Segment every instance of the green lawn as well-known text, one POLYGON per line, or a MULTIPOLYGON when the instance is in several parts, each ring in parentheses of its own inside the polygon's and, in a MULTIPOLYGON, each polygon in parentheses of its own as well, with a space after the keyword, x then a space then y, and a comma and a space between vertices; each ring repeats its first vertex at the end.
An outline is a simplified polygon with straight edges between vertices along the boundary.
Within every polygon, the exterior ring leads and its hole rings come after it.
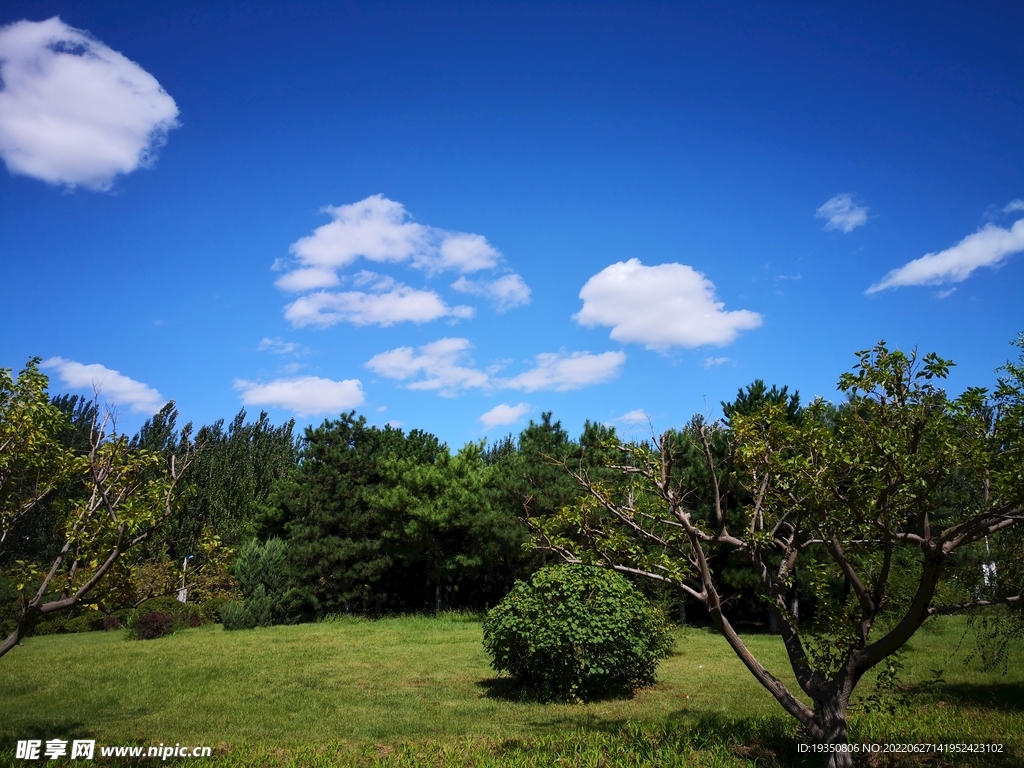
MULTIPOLYGON (((606 754, 609 765, 697 764, 702 765, 786 764, 795 757, 794 726, 732 654, 721 637, 701 630, 680 631, 674 655, 659 666, 659 683, 630 699, 575 705, 540 704, 508 700, 481 647, 481 623, 473 619, 451 616, 339 621, 229 633, 207 626, 153 641, 127 641, 119 632, 35 637, 0 660, 0 749, 13 764, 13 743, 24 738, 95 738, 100 744, 195 744, 219 747, 220 762, 232 764, 542 765, 598 763, 606 754)), ((895 714, 858 715, 853 724, 853 740, 932 742, 941 740, 1003 742, 1010 755, 973 764, 1011 765, 1024 760, 1024 670, 1011 664, 1009 675, 968 669, 950 655, 960 639, 962 624, 949 621, 914 638, 904 677, 911 684, 930 680, 932 668, 944 668, 943 683, 911 689, 911 703, 895 714)), ((782 645, 775 636, 748 636, 751 649, 784 679, 791 680, 782 645)))

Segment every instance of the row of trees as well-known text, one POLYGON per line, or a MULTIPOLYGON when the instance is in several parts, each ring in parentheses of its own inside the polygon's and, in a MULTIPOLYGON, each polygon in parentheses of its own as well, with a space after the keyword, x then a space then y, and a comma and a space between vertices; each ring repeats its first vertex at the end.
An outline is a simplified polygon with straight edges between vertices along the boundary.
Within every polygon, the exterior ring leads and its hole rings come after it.
POLYGON ((61 611, 113 613, 188 586, 189 600, 219 603, 231 596, 253 604, 254 616, 240 618, 239 625, 305 620, 340 612, 371 613, 489 607, 497 603, 519 578, 526 578, 549 557, 530 549, 530 533, 520 518, 551 515, 578 495, 578 488, 551 459, 598 465, 603 446, 615 437, 611 429, 588 423, 580 440, 574 442, 549 413, 514 440, 511 436, 494 444, 470 443, 454 453, 430 433, 372 426, 352 412, 295 436, 293 422, 275 427, 264 413, 250 423, 242 410, 229 425, 182 426, 172 401, 129 438, 90 400, 70 396, 48 397, 46 378, 32 360, 16 379, 6 370, 0 383, 0 424, 10 437, 0 443, 3 517, 0 521, 0 617, 10 648, 61 611), (112 543, 129 507, 145 517, 127 523, 124 541, 112 543), (113 487, 103 460, 123 468, 124 486, 113 487), (72 525, 83 513, 92 522, 88 538, 72 525), (65 548, 82 553, 68 563, 65 548), (109 565, 96 571, 97 558, 109 565))
MULTIPOLYGON (((430 433, 373 427, 352 412, 293 438, 292 424, 246 423, 242 412, 229 427, 178 428, 172 403, 131 439, 116 434, 89 403, 46 396, 46 381, 32 362, 18 378, 0 377, 0 568, 17 583, 18 623, 0 652, 10 649, 43 616, 90 600, 102 608, 141 596, 129 574, 150 569, 143 599, 167 582, 177 560, 196 553, 193 580, 205 575, 207 592, 241 588, 246 600, 234 613, 238 625, 307 619, 339 612, 373 613, 492 605, 547 558, 606 567, 648 582, 702 610, 751 672, 815 742, 845 745, 847 708, 854 688, 867 671, 892 656, 931 615, 988 612, 1018 635, 1024 567, 1024 456, 1024 361, 1006 364, 994 389, 973 388, 951 400, 940 385, 951 363, 934 355, 906 355, 881 345, 859 354, 858 366, 838 383, 847 400, 838 406, 819 400, 802 409, 797 395, 756 382, 723 407, 726 420, 712 423, 700 418, 648 441, 621 443, 611 428, 589 423, 575 442, 548 413, 514 439, 467 445, 453 454, 430 433), (763 610, 780 633, 807 705, 753 656, 735 627, 763 610), (236 583, 226 577, 234 550, 236 583)), ((848 765, 848 752, 828 751, 830 765, 848 765)))

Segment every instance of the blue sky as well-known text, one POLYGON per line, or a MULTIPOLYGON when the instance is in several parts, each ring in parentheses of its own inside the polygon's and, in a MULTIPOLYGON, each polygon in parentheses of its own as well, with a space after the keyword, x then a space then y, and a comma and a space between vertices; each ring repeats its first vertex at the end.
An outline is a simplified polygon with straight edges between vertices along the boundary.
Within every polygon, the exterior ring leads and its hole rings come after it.
POLYGON ((8 2, 0 11, 0 267, 0 366, 19 369, 31 355, 45 358, 52 391, 91 392, 95 381, 129 430, 171 397, 186 419, 205 424, 245 408, 307 425, 354 407, 372 421, 430 430, 452 445, 517 431, 548 409, 574 434, 588 418, 639 433, 679 425, 696 412, 711 413, 755 377, 829 399, 856 351, 883 339, 903 349, 934 350, 957 361, 949 389, 990 384, 1024 321, 1024 57, 1018 44, 1024 8, 1010 3, 844 6, 731 4, 448 4, 8 2))

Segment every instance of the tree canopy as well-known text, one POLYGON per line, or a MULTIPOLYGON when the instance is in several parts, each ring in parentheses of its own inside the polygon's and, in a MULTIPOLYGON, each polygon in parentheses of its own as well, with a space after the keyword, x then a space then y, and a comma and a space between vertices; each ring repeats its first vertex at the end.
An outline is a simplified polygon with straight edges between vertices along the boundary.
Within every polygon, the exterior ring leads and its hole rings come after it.
POLYGON ((159 452, 133 446, 126 436, 116 433, 111 416, 100 417, 96 408, 83 409, 91 417, 86 445, 75 451, 61 440, 74 428, 62 409, 49 401, 46 377, 37 371, 38 360, 31 360, 15 382, 6 370, 0 371, 0 484, 4 491, 0 506, 0 539, 25 517, 40 508, 45 498, 62 484, 73 480, 79 487, 57 507, 53 535, 58 547, 52 558, 15 561, 9 571, 20 600, 13 629, 0 644, 0 656, 18 644, 42 617, 96 600, 100 586, 113 593, 125 584, 124 555, 145 545, 177 511, 179 481, 195 453, 187 431, 181 437, 178 451, 166 458, 159 452))
MULTIPOLYGON (((858 366, 840 378, 839 388, 849 399, 838 407, 818 399, 795 420, 784 397, 766 398, 759 408, 732 412, 729 427, 695 417, 682 436, 668 432, 654 443, 620 444, 618 468, 625 480, 613 485, 582 469, 574 474, 586 497, 536 525, 543 545, 567 561, 590 563, 672 584, 706 606, 714 623, 747 668, 795 719, 807 737, 822 744, 845 745, 847 709, 852 691, 867 671, 900 649, 931 615, 1020 606, 1021 595, 1018 525, 1024 517, 1024 463, 1021 458, 1024 417, 1024 364, 1009 363, 993 391, 974 387, 953 400, 938 386, 952 363, 935 355, 904 354, 882 344, 858 354, 858 366), (731 623, 712 562, 726 552, 745 562, 777 620, 798 685, 814 704, 808 706, 752 654, 731 623), (815 604, 813 624, 800 624, 790 610, 790 594, 798 572, 807 581, 815 604), (1007 555, 1010 562, 970 570, 988 541, 988 557, 1007 555)), ((849 765, 849 753, 829 752, 828 765, 849 765)))

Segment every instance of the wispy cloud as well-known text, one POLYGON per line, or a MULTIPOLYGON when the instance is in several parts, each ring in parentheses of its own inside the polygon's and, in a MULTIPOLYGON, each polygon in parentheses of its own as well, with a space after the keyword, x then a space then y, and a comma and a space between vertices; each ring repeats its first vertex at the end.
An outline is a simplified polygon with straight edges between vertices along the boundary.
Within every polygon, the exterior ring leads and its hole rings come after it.
POLYGON ((414 390, 435 390, 443 396, 453 396, 468 388, 488 388, 492 385, 487 374, 464 363, 472 363, 467 357, 471 344, 466 338, 445 338, 423 346, 416 350, 411 347, 401 347, 376 355, 366 363, 366 367, 380 375, 400 381, 412 381, 406 386, 414 390))
POLYGON ((177 126, 178 106, 149 72, 88 34, 54 17, 42 22, 20 21, 0 28, 0 153, 11 172, 36 178, 50 183, 72 187, 79 185, 98 190, 108 189, 117 174, 126 174, 151 163, 169 130, 177 126))
POLYGON ((362 405, 365 400, 361 382, 356 379, 338 381, 317 377, 307 377, 280 378, 264 383, 253 382, 239 379, 234 382, 234 388, 241 391, 241 399, 244 405, 280 408, 291 411, 301 417, 325 414, 336 414, 362 405))
POLYGON ((479 417, 480 421, 488 428, 512 424, 520 419, 531 410, 531 405, 527 403, 520 403, 514 406, 503 404, 496 406, 479 417))
POLYGON ((529 303, 531 296, 531 291, 519 274, 510 274, 492 281, 475 281, 462 276, 450 286, 458 292, 485 297, 494 303, 496 311, 502 313, 515 307, 529 303))
POLYGON ((52 357, 41 364, 42 368, 56 370, 64 386, 74 389, 84 389, 95 392, 115 406, 128 406, 132 412, 150 415, 159 410, 167 402, 157 390, 100 364, 84 364, 59 357, 52 357))
POLYGON ((293 342, 286 342, 278 338, 272 339, 266 337, 262 339, 257 347, 257 351, 261 351, 268 352, 272 354, 290 354, 298 352, 300 348, 299 345, 293 342))
POLYGON ((730 358, 726 357, 707 357, 704 362, 704 367, 709 369, 711 368, 718 367, 728 362, 730 358))
POLYGON ((725 311, 723 303, 717 300, 714 283, 688 265, 671 263, 648 267, 635 258, 613 264, 590 278, 580 291, 583 308, 572 317, 583 326, 611 326, 611 338, 624 343, 639 343, 650 349, 664 351, 672 347, 696 347, 709 344, 724 345, 733 341, 741 331, 759 327, 763 320, 758 313, 746 310, 725 311))
POLYGON ((588 352, 576 352, 540 353, 535 358, 535 367, 509 379, 501 379, 497 382, 500 387, 530 392, 542 390, 564 392, 583 388, 607 382, 618 376, 627 356, 622 351, 612 351, 599 354, 592 354, 588 352))
POLYGON ((1003 210, 1006 213, 1019 212, 1024 211, 1024 199, 1015 199, 1006 205, 1003 210))
POLYGON ((651 419, 649 415, 642 409, 634 409, 612 420, 614 421, 632 425, 645 424, 649 424, 651 419))
POLYGON ((825 228, 831 230, 835 228, 847 234, 857 227, 865 224, 868 219, 868 208, 854 203, 852 194, 842 193, 830 199, 817 209, 816 216, 826 220, 825 228))
POLYGON ((445 338, 415 349, 406 345, 374 356, 365 364, 369 369, 384 377, 403 382, 408 389, 436 391, 443 396, 454 396, 467 389, 513 389, 525 391, 569 391, 606 382, 617 376, 626 358, 625 354, 617 351, 598 354, 575 352, 542 353, 536 356, 534 367, 511 378, 498 377, 496 369, 485 371, 475 367, 469 355, 472 344, 465 338, 445 338))
POLYGON ((992 224, 988 224, 950 248, 936 253, 930 253, 891 271, 879 281, 868 288, 866 294, 872 294, 886 289, 910 286, 963 282, 979 267, 995 267, 1009 256, 1024 250, 1024 219, 1020 219, 1007 229, 992 224))

